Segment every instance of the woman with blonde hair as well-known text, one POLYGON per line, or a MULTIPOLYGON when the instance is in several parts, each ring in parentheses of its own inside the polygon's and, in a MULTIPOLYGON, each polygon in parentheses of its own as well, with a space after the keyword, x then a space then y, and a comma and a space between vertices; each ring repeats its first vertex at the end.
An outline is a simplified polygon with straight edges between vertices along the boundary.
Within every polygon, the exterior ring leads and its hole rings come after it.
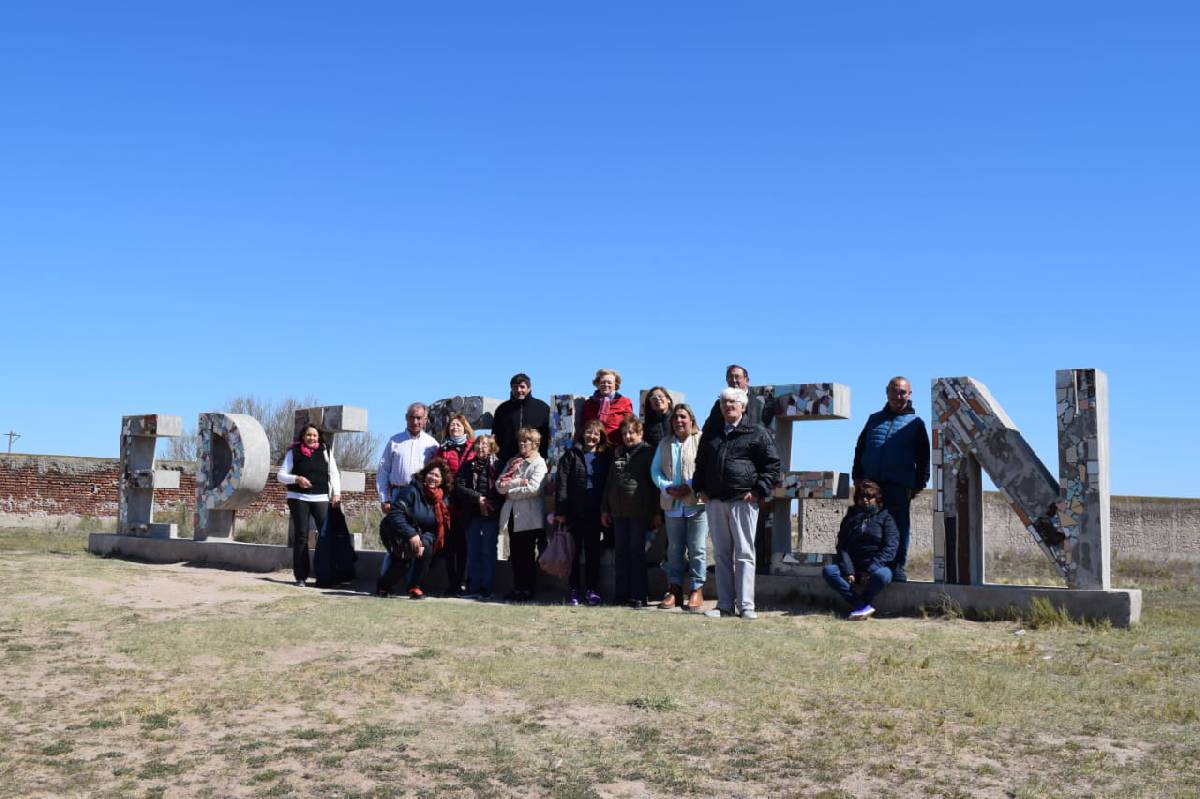
POLYGON ((622 421, 627 417, 635 416, 631 400, 619 393, 621 382, 621 375, 614 370, 601 368, 597 370, 592 382, 596 392, 583 403, 582 424, 595 420, 600 420, 611 445, 618 446, 622 443, 619 429, 622 421))
MULTIPOLYGON (((445 563, 447 582, 446 595, 451 596, 461 595, 467 564, 466 519, 453 502, 451 506, 451 526, 439 556, 445 563)), ((474 432, 466 416, 460 413, 451 416, 447 424, 445 438, 438 448, 437 457, 444 459, 456 478, 462 466, 475 455, 471 440, 474 432)))
POLYGON ((496 483, 497 491, 506 498, 500 512, 499 523, 500 528, 510 525, 510 562, 512 570, 513 590, 509 596, 512 601, 527 601, 534 596, 536 575, 535 543, 545 534, 544 508, 541 490, 548 473, 548 466, 538 450, 542 435, 533 428, 523 427, 516 434, 518 454, 509 461, 496 483))

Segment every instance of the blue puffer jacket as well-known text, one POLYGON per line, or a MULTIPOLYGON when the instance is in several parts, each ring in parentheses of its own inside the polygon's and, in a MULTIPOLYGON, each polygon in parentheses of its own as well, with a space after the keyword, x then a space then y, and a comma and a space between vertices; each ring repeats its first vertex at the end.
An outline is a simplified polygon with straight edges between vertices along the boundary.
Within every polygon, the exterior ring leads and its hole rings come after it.
POLYGON ((857 441, 851 478, 856 482, 867 479, 880 483, 893 483, 912 489, 923 489, 929 480, 930 441, 925 425, 909 404, 899 415, 886 406, 869 417, 857 441))

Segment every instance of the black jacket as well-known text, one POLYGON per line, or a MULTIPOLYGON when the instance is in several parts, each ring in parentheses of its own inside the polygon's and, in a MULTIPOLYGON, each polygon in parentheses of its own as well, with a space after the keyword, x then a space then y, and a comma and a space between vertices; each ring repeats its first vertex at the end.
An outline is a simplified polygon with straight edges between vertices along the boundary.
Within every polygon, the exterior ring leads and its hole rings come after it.
POLYGON ((598 452, 593 462, 592 492, 587 491, 587 479, 585 455, 581 447, 575 446, 563 455, 557 464, 555 514, 567 517, 569 521, 581 518, 589 514, 599 514, 612 458, 608 452, 598 452))
POLYGON ((768 498, 779 481, 781 466, 773 438, 765 427, 752 421, 747 413, 730 432, 725 433, 723 416, 720 425, 702 433, 698 449, 692 487, 695 492, 720 500, 736 500, 750 490, 759 499, 768 498))
POLYGON ((880 507, 862 506, 852 506, 840 526, 836 548, 838 564, 843 576, 864 572, 869 573, 881 566, 886 566, 895 559, 898 548, 899 533, 895 521, 888 511, 880 507))
POLYGON ((605 489, 602 509, 617 517, 649 521, 659 512, 659 490, 654 484, 650 470, 656 452, 642 441, 631 449, 621 448, 613 459, 605 489))
POLYGON ((460 468, 455 480, 453 491, 453 500, 458 511, 468 519, 485 515, 480 512, 479 503, 480 497, 486 497, 491 503, 494 509, 486 518, 497 518, 504 499, 496 488, 496 481, 502 468, 500 461, 493 455, 486 460, 476 457, 465 462, 460 468))
POLYGON ((492 433, 497 441, 499 459, 503 465, 517 455, 517 432, 523 427, 528 427, 538 430, 541 435, 539 450, 543 458, 547 457, 550 438, 550 407, 544 402, 528 394, 523 400, 509 399, 500 404, 493 416, 492 433))
POLYGON ((644 417, 643 421, 644 429, 643 439, 651 449, 656 449, 661 440, 671 433, 670 426, 670 412, 662 414, 648 408, 644 412, 644 417))
POLYGON ((419 479, 415 477, 409 484, 396 490, 390 512, 381 520, 380 527, 381 540, 389 552, 416 534, 431 540, 436 537, 437 525, 436 513, 426 496, 419 479))

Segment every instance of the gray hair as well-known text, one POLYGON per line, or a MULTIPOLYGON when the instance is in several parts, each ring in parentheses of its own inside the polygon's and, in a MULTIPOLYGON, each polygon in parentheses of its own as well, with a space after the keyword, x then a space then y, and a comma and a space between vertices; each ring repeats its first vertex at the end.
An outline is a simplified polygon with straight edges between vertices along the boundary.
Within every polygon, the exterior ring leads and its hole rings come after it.
POLYGON ((744 408, 748 403, 748 393, 743 389, 730 387, 722 390, 719 396, 719 400, 733 400, 739 402, 744 408))
POLYGON ((426 412, 426 416, 428 416, 428 409, 427 405, 421 402, 413 402, 406 408, 406 416, 412 414, 415 410, 419 409, 426 412))

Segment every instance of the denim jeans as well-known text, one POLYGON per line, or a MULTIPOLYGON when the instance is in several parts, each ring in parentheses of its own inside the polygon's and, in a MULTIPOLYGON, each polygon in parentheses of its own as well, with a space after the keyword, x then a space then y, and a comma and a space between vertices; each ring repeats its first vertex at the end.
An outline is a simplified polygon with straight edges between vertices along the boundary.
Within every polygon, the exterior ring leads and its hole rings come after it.
POLYGON ((706 576, 706 547, 708 532, 708 523, 706 511, 702 508, 690 517, 665 517, 665 523, 667 538, 667 564, 666 568, 669 584, 691 590, 699 589, 704 583, 706 576), (685 565, 689 573, 690 583, 684 583, 685 565), (685 562, 685 548, 687 557, 685 562))
POLYGON ((467 552, 467 592, 488 595, 492 593, 497 560, 497 546, 499 527, 498 519, 475 516, 468 522, 466 534, 467 552))
POLYGON ((852 610, 857 610, 872 603, 879 594, 892 580, 892 572, 887 566, 881 566, 871 572, 868 582, 861 595, 855 593, 851 586, 843 576, 838 564, 829 564, 824 567, 822 575, 829 586, 850 605, 852 610))

